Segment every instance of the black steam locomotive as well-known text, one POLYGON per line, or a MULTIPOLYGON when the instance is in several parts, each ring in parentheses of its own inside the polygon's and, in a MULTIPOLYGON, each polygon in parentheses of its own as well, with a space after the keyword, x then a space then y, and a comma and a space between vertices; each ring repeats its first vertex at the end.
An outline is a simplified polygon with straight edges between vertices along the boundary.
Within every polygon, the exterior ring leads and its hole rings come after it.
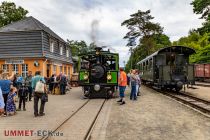
POLYGON ((191 48, 190 48, 182 46, 173 46, 169 47, 163 48, 149 56, 137 63, 141 72, 142 72, 142 82, 145 83, 149 83, 159 88, 164 89, 175 89, 176 91, 180 91, 183 87, 184 84, 195 84, 194 71, 194 65, 189 64, 189 56, 196 52, 191 48))
POLYGON ((112 53, 109 51, 103 51, 101 47, 96 47, 95 50, 85 54, 81 54, 79 57, 79 85, 83 87, 84 93, 85 96, 91 98, 101 97, 104 98, 108 98, 112 97, 115 88, 118 84, 118 77, 119 61, 119 57, 117 53, 112 53))

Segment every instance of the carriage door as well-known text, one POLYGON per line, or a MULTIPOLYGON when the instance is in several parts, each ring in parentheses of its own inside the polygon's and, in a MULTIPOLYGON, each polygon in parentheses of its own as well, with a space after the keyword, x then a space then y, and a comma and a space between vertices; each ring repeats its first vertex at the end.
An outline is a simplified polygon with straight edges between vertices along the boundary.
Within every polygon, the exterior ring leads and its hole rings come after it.
POLYGON ((156 76, 154 76, 156 80, 164 78, 163 77, 163 67, 165 64, 165 55, 163 55, 159 54, 155 56, 154 71, 154 75, 156 76))

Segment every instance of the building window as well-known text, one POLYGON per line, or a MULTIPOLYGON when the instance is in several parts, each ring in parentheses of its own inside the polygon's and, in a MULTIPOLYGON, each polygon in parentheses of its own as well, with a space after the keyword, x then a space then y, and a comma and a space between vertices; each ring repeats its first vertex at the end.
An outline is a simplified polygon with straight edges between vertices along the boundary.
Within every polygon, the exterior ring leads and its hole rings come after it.
POLYGON ((9 71, 9 65, 7 64, 3 64, 2 67, 3 72, 4 72, 8 73, 9 71))
POLYGON ((70 49, 66 48, 66 57, 69 57, 69 50, 70 49))
POLYGON ((68 67, 68 76, 70 76, 70 67, 68 67))
POLYGON ((63 46, 60 46, 60 55, 63 55, 63 46))
POLYGON ((12 70, 17 74, 19 74, 18 64, 13 64, 12 66, 12 70))
POLYGON ((64 73, 66 76, 67 72, 67 68, 68 67, 64 66, 64 73))
POLYGON ((56 74, 56 65, 53 65, 53 74, 56 74))
POLYGON ((22 76, 25 77, 27 76, 28 72, 28 64, 22 64, 22 76))
POLYGON ((50 52, 54 52, 54 41, 50 41, 50 52))
POLYGON ((60 65, 60 73, 62 73, 63 69, 62 65, 61 67, 60 65))

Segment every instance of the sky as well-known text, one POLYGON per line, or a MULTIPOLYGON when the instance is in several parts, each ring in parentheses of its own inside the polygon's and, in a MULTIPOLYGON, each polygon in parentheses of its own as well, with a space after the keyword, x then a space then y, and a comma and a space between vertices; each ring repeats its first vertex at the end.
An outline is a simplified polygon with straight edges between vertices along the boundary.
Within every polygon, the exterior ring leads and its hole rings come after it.
POLYGON ((32 16, 40 21, 50 28, 57 34, 65 40, 84 40, 88 44, 94 41, 96 41, 98 45, 105 45, 111 47, 113 52, 119 53, 120 59, 120 66, 124 66, 124 62, 126 63, 130 57, 129 48, 125 46, 128 41, 123 39, 124 35, 129 31, 125 26, 121 26, 122 22, 130 17, 130 15, 140 10, 144 11, 151 10, 151 14, 154 18, 153 22, 158 22, 164 29, 164 33, 169 36, 171 41, 177 41, 180 37, 187 36, 190 29, 195 29, 201 26, 202 20, 198 18, 201 16, 193 13, 193 8, 190 4, 193 0, 34 0, 7 0, 14 2, 17 6, 21 6, 29 11, 29 14, 26 16, 32 16))

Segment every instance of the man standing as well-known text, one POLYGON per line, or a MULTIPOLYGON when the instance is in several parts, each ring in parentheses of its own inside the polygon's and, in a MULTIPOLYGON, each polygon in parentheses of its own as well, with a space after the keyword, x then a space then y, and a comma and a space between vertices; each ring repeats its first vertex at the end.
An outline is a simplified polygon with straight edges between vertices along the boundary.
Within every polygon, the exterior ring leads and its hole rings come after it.
POLYGON ((136 100, 137 100, 136 89, 136 83, 137 79, 136 76, 135 72, 136 74, 135 70, 132 70, 131 76, 130 81, 131 79, 131 89, 130 100, 133 100, 131 99, 136 100))
POLYGON ((40 116, 44 116, 45 115, 44 110, 44 108, 45 102, 41 100, 43 95, 45 93, 40 93, 35 91, 37 83, 39 82, 37 81, 43 81, 41 82, 45 83, 45 81, 43 77, 42 78, 41 73, 40 71, 36 71, 35 75, 32 79, 32 88, 34 92, 34 116, 37 117, 38 115, 40 116), (41 106, 40 107, 39 114, 38 113, 38 104, 40 98, 41 102, 41 106))
POLYGON ((61 95, 64 95, 65 93, 67 83, 67 79, 65 75, 63 74, 61 74, 60 79, 60 89, 61 95))
POLYGON ((25 80, 26 87, 28 88, 29 95, 27 95, 28 100, 31 101, 32 95, 32 73, 30 70, 25 80))
POLYGON ((126 88, 127 82, 127 76, 123 69, 124 68, 120 68, 120 72, 119 85, 120 98, 121 99, 116 102, 121 102, 120 105, 126 104, 125 103, 125 101, 124 96, 125 98, 124 93, 126 88))

